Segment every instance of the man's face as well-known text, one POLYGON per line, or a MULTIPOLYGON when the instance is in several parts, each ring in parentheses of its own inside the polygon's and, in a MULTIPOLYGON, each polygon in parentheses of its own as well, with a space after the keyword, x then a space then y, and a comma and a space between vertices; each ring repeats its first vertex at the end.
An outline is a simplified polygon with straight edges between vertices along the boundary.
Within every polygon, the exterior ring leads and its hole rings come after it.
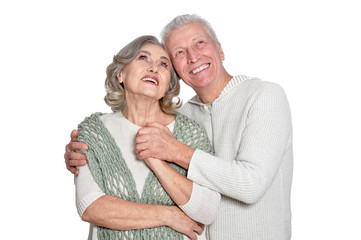
POLYGON ((208 33, 201 23, 191 23, 180 27, 170 33, 166 40, 166 46, 174 67, 178 74, 185 83, 191 87, 198 93, 198 91, 205 91, 210 90, 212 86, 216 86, 217 82, 224 70, 222 63, 224 59, 223 49, 222 51, 220 44, 216 44, 212 37, 208 33))

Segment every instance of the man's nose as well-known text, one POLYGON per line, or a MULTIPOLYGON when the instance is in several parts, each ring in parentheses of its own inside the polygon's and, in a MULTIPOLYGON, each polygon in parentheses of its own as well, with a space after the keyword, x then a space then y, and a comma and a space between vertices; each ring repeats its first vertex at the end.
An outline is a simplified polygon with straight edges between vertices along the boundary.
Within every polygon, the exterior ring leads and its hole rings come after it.
POLYGON ((188 51, 188 56, 187 54, 188 59, 188 63, 195 63, 199 60, 200 56, 198 52, 191 49, 189 50, 188 51))

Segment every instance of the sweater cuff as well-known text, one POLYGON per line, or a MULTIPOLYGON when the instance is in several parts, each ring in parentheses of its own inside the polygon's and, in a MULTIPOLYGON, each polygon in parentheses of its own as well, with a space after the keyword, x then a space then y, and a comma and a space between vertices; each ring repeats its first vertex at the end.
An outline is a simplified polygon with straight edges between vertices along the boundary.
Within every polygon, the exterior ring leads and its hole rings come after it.
POLYGON ((191 196, 189 200, 186 204, 179 206, 181 209, 183 211, 190 217, 194 219, 200 207, 202 198, 202 188, 197 184, 193 183, 192 191, 191 196))
POLYGON ((220 201, 220 194, 216 192, 210 190, 206 188, 195 183, 193 183, 193 187, 191 196, 189 200, 186 204, 179 206, 182 211, 186 213, 189 217, 199 222, 207 225, 211 223, 215 220, 217 213, 220 201))
POLYGON ((187 178, 194 182, 201 185, 205 185, 205 179, 203 179, 204 175, 203 177, 202 171, 205 166, 207 166, 207 159, 209 159, 211 155, 201 150, 197 149, 194 152, 189 165, 187 174, 187 178))

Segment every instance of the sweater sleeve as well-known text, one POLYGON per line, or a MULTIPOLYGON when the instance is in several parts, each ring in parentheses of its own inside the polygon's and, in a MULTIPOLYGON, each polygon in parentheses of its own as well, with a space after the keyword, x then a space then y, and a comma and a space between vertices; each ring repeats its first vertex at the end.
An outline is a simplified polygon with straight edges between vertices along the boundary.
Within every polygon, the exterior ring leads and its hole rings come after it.
MULTIPOLYGON (((189 200, 186 204, 179 206, 188 216, 195 220, 199 222, 207 225, 212 223, 216 218, 220 202, 221 196, 218 192, 201 185, 195 182, 193 182, 192 192, 189 200)), ((195 141, 192 143, 186 143, 189 145, 198 149, 206 152, 210 154, 214 154, 213 148, 205 131, 203 127, 191 119, 191 124, 193 128, 193 136, 195 141)))
POLYGON ((105 193, 100 189, 98 185, 95 181, 93 177, 89 168, 88 163, 84 166, 78 167, 79 171, 79 175, 75 178, 76 190, 76 205, 79 216, 82 217, 82 216, 84 212, 88 207, 90 205, 101 196, 105 195, 105 193))
POLYGON ((231 160, 217 157, 199 150, 195 151, 191 160, 188 172, 188 178, 197 183, 219 192, 224 195, 249 204, 257 202, 265 193, 279 170, 283 158, 292 142, 292 134, 291 117, 288 102, 282 88, 281 89, 278 85, 262 89, 255 93, 254 99, 247 113, 246 126, 243 131, 242 136, 235 159, 231 160))
POLYGON ((186 204, 179 206, 183 212, 190 217, 195 220, 206 225, 211 224, 215 220, 219 206, 220 200, 221 198, 219 193, 208 188, 200 185, 194 182, 193 183, 193 187, 190 199, 186 204))

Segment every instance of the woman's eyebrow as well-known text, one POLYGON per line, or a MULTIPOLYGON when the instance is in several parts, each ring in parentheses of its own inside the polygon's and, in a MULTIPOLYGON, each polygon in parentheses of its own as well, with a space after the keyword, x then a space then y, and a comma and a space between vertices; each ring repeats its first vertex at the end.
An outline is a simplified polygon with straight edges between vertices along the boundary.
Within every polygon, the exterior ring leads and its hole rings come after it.
POLYGON ((140 50, 139 53, 143 53, 151 56, 152 54, 149 52, 144 50, 140 50))
MULTIPOLYGON (((139 53, 143 53, 148 55, 151 56, 152 54, 148 51, 144 50, 140 50, 139 53)), ((169 58, 165 56, 161 56, 161 60, 162 59, 166 60, 170 62, 170 59, 169 58)))

